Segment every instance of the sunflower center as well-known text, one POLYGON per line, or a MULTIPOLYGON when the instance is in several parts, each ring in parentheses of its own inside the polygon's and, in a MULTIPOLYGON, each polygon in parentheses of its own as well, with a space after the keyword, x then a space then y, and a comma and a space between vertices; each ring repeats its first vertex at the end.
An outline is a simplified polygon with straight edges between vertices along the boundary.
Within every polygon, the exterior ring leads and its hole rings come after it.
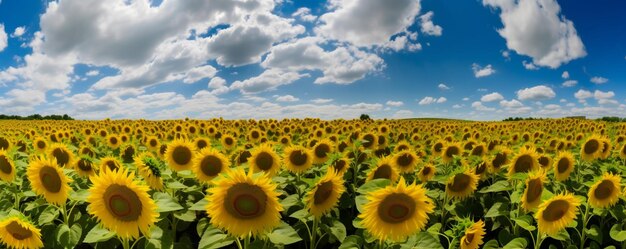
POLYGON ((346 166, 346 161, 342 160, 336 160, 334 164, 334 167, 336 171, 342 171, 346 166))
POLYGON ((238 160, 237 160, 240 165, 247 162, 249 157, 251 157, 251 153, 248 151, 244 151, 239 154, 238 160))
POLYGON ((422 170, 422 175, 429 175, 431 171, 431 168, 429 167, 424 167, 422 170))
POLYGON ((233 143, 233 139, 229 137, 228 136, 225 140, 225 144, 228 145, 232 145, 233 143))
POLYGON ((391 166, 387 165, 388 164, 384 164, 380 166, 379 166, 374 173, 373 178, 374 179, 384 178, 385 179, 391 179, 392 171, 391 166))
POLYGON ((374 135, 370 134, 366 134, 363 138, 363 140, 366 140, 361 144, 366 148, 370 147, 373 143, 372 143, 374 140, 374 135))
POLYGON ((208 143, 204 140, 198 140, 196 144, 196 146, 199 148, 197 149, 201 149, 204 148, 208 146, 208 143))
POLYGON ((39 174, 40 179, 43 186, 47 191, 53 193, 57 193, 60 191, 62 182, 60 176, 59 176, 57 171, 52 167, 48 166, 45 166, 40 169, 39 174))
POLYGON ((454 192, 461 192, 467 189, 469 186, 471 182, 471 178, 469 175, 462 173, 455 175, 453 180, 452 183, 448 183, 448 188, 454 192))
POLYGON ((330 180, 325 182, 318 185, 313 197, 314 197, 314 203, 315 205, 319 205, 325 202, 331 195, 333 191, 333 184, 330 180))
POLYGON ((265 212, 267 200, 267 196, 263 190, 258 186, 245 183, 239 183, 229 188, 225 197, 224 206, 227 212, 233 216, 240 219, 253 219, 263 215, 265 212))
POLYGON ((151 139, 149 142, 150 146, 152 147, 156 147, 157 145, 157 141, 155 139, 151 139))
POLYGON ((443 148, 443 144, 442 143, 439 143, 435 144, 433 148, 435 152, 441 152, 443 148))
POLYGON ((414 200, 409 196, 403 193, 394 193, 390 194, 382 200, 378 207, 378 215, 380 219, 388 223, 397 224, 405 221, 411 218, 416 208, 416 204, 414 200))
POLYGON ((115 137, 111 137, 110 140, 111 144, 116 145, 118 143, 118 139, 115 137))
POLYGON ((549 158, 545 156, 541 156, 538 160, 538 161, 541 165, 543 167, 548 167, 550 162, 550 159, 549 158))
POLYGON ((7 232, 11 234, 16 240, 24 240, 29 238, 33 235, 32 231, 26 228, 25 228, 16 221, 11 221, 6 227, 7 232))
POLYGON ((493 167, 497 169, 501 167, 506 161, 506 154, 502 153, 497 153, 495 157, 492 162, 493 167))
POLYGON ((459 149, 459 148, 455 146, 451 146, 446 149, 446 153, 444 154, 448 157, 451 157, 455 155, 459 155, 460 150, 459 149))
POLYGON ((190 149, 184 146, 178 146, 174 148, 172 156, 174 162, 180 165, 184 165, 188 164, 191 160, 192 156, 192 153, 190 149))
POLYGON ((270 170, 272 168, 274 161, 274 159, 271 154, 270 154, 266 152, 260 152, 257 156, 255 160, 256 163, 259 168, 264 171, 270 170))
POLYGON ((612 181, 608 180, 603 180, 597 187, 594 192, 595 197, 598 199, 603 200, 611 196, 614 190, 615 190, 615 186, 612 181))
POLYGON ((600 145, 598 141, 596 139, 592 139, 584 144, 584 153, 586 154, 590 154, 594 153, 598 150, 600 145))
POLYGON ((260 136, 259 132, 255 131, 254 130, 251 134, 253 139, 256 139, 260 137, 260 136))
POLYGON ((473 233, 467 233, 465 236, 464 244, 468 245, 472 243, 475 236, 475 234, 473 233))
POLYGON ((624 154, 626 154, 626 143, 623 147, 622 145, 622 150, 620 151, 624 154))
POLYGON ((563 173, 567 171, 570 166, 569 160, 566 158, 561 158, 558 163, 557 166, 557 170, 559 173, 563 173))
POLYGON ((487 167, 485 162, 481 162, 476 168, 476 174, 480 175, 484 173, 486 171, 487 167))
POLYGON ((46 147, 46 143, 43 141, 38 141, 37 143, 37 147, 40 149, 44 149, 46 147))
POLYGON ((543 189, 542 183, 540 179, 533 179, 528 182, 527 190, 526 199, 527 202, 531 203, 539 199, 541 196, 543 189))
POLYGON ((52 155, 56 158, 57 162, 60 166, 66 166, 69 161, 69 156, 68 152, 60 148, 55 148, 52 153, 52 155))
POLYGON ((514 167, 515 173, 526 172, 530 171, 530 168, 531 170, 533 164, 533 160, 532 156, 528 155, 521 155, 516 161, 514 165, 514 167))
POLYGON ((105 162, 105 165, 110 169, 108 170, 115 171, 119 169, 119 167, 116 162, 112 160, 109 160, 105 162))
POLYGON ((223 165, 221 160, 215 156, 211 155, 204 157, 202 161, 200 166, 203 173, 208 176, 216 176, 221 172, 223 165))
POLYGON ((483 146, 479 146, 475 147, 472 151, 471 155, 479 156, 483 154, 484 148, 483 146))
POLYGON ((104 194, 106 209, 117 219, 128 222, 129 221, 134 221, 138 220, 141 215, 143 206, 141 201, 136 193, 131 189, 126 186, 115 184, 111 184, 106 190, 104 194))
POLYGON ((568 202, 564 200, 555 200, 548 204, 548 205, 545 209, 542 216, 544 220, 551 222, 557 221, 563 217, 569 209, 570 206, 568 202))
POLYGON ((407 167, 411 165, 414 159, 410 154, 405 154, 407 153, 400 155, 397 160, 397 164, 402 167, 407 167))
POLYGON ((307 154, 300 150, 295 150, 297 151, 293 151, 289 156, 289 159, 291 163, 297 166, 301 166, 305 164, 307 161, 307 154))
POLYGON ((13 169, 10 163, 6 157, 7 156, 1 155, 0 158, 0 171, 1 171, 6 174, 12 174, 10 173, 14 170, 13 169))
POLYGON ((325 158, 327 154, 330 150, 330 146, 324 143, 320 143, 315 149, 315 155, 319 158, 325 158))
POLYGON ((0 138, 0 149, 6 150, 9 146, 10 145, 8 140, 4 138, 0 138))
POLYGON ((84 159, 80 159, 77 164, 77 166, 80 170, 85 171, 91 171, 92 169, 92 167, 91 162, 88 161, 84 159))

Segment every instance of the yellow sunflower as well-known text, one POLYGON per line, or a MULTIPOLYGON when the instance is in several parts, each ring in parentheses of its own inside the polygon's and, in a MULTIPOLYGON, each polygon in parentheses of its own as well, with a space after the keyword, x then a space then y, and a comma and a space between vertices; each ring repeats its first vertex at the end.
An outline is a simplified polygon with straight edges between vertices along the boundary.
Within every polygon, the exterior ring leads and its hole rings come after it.
POLYGON ((587 139, 583 144, 581 147, 580 155, 583 161, 592 161, 599 157, 600 157, 602 150, 603 146, 601 137, 597 135, 593 135, 587 139))
POLYGON ((211 181, 213 178, 217 177, 220 173, 224 172, 230 168, 230 162, 225 155, 218 151, 212 148, 207 147, 199 151, 195 156, 193 164, 192 169, 199 181, 207 183, 211 181))
POLYGON ((152 189, 159 191, 165 190, 164 189, 163 179, 161 177, 161 172, 163 169, 163 162, 152 154, 151 152, 143 152, 134 158, 134 163, 140 175, 148 185, 152 189))
POLYGON ((16 249, 32 249, 43 248, 43 243, 41 239, 41 232, 35 225, 23 218, 13 215, 15 216, 7 216, 0 221, 0 239, 4 245, 5 245, 9 248, 16 249))
POLYGON ((253 172, 258 172, 262 171, 266 173, 271 177, 275 175, 280 169, 280 159, 270 144, 265 143, 258 146, 251 151, 251 155, 248 161, 249 165, 253 172))
POLYGON ((503 166, 508 164, 509 162, 509 156, 511 153, 511 151, 507 149, 502 149, 493 156, 489 162, 489 169, 491 173, 497 173, 502 167, 503 166))
POLYGON ((173 141, 167 145, 167 149, 165 153, 165 157, 168 164, 170 168, 176 171, 190 170, 192 168, 194 155, 194 146, 191 142, 184 140, 180 140, 178 139, 173 141))
POLYGON ((237 143, 236 139, 233 136, 226 134, 221 137, 221 143, 224 149, 229 150, 230 150, 235 147, 237 143))
POLYGON ((470 169, 466 169, 464 172, 460 172, 449 178, 446 184, 446 190, 445 188, 446 193, 449 197, 463 199, 470 196, 476 189, 478 184, 479 177, 470 169))
POLYGON ((483 238, 485 234, 484 226, 484 222, 481 220, 479 220, 466 229, 464 234, 460 242, 460 249, 478 249, 483 243, 483 238))
POLYGON ((64 204, 68 197, 69 192, 71 189, 68 183, 73 181, 65 175, 55 160, 46 159, 42 157, 38 157, 31 161, 28 166, 27 172, 27 176, 31 184, 31 187, 37 195, 41 195, 45 198, 47 202, 58 205, 64 204))
POLYGON ((409 150, 406 150, 398 152, 392 157, 393 165, 400 173, 413 173, 415 169, 415 168, 419 162, 419 159, 417 155, 413 152, 409 150))
POLYGON ((621 194, 621 179, 620 175, 614 175, 608 172, 603 175, 601 179, 596 182, 590 189, 588 193, 588 197, 589 203, 592 207, 597 208, 605 208, 613 206, 618 201, 621 194))
POLYGON ((368 173, 367 180, 372 180, 382 178, 391 180, 391 182, 395 182, 398 178, 399 174, 396 168, 391 165, 393 165, 393 161, 391 157, 387 156, 380 159, 379 160, 374 168, 368 173))
POLYGON ((334 147, 332 141, 328 139, 323 139, 315 144, 315 146, 313 146, 312 150, 314 157, 314 163, 315 163, 319 164, 324 163, 328 160, 329 156, 332 151, 334 147))
POLYGON ((574 156, 569 152, 567 151, 563 151, 558 154, 554 163, 554 170, 555 178, 559 181, 563 181, 567 179, 573 171, 574 170, 575 162, 574 156))
POLYGON ((134 145, 130 144, 126 144, 122 146, 121 145, 120 156, 121 158, 124 163, 132 163, 134 160, 135 154, 137 150, 135 149, 134 145))
POLYGON ((158 216, 157 207, 154 202, 150 197, 148 193, 149 188, 136 179, 134 173, 129 173, 125 170, 119 170, 117 171, 105 171, 91 178, 93 184, 89 189, 89 195, 87 198, 88 205, 87 209, 88 213, 97 218, 104 227, 111 231, 115 232, 117 236, 123 239, 137 239, 140 235, 140 231, 145 235, 149 235, 150 229, 157 220, 158 216))
POLYGON ((330 165, 339 175, 341 175, 345 174, 350 167, 350 161, 348 158, 342 157, 343 158, 339 158, 333 161, 330 165))
POLYGON ((442 156, 442 161, 445 163, 449 163, 453 161, 454 156, 459 156, 463 153, 462 146, 459 145, 461 144, 456 143, 452 143, 445 147, 441 156, 442 156))
POLYGON ((521 147, 519 151, 514 158, 510 161, 508 175, 511 176, 516 173, 525 173, 539 169, 540 167, 538 160, 539 157, 534 148, 521 147))
POLYGON ((0 178, 4 181, 9 183, 12 182, 15 177, 16 173, 16 169, 15 167, 12 159, 5 150, 0 150, 0 178))
POLYGON ((60 167, 71 167, 73 164, 74 157, 73 153, 69 150, 65 144, 57 143, 50 145, 48 149, 48 154, 49 158, 55 159, 60 167))
POLYGON ((41 137, 37 137, 37 138, 33 140, 33 147, 37 150, 35 151, 41 152, 45 152, 48 146, 48 144, 46 140, 41 137))
POLYGON ((543 184, 546 179, 544 170, 537 170, 532 172, 531 172, 525 182, 526 187, 522 196, 521 205, 526 211, 530 211, 538 207, 541 202, 541 197, 544 189, 543 184))
POLYGON ((431 164, 425 164, 419 172, 418 175, 418 177, 422 183, 428 182, 434 176, 436 172, 436 168, 431 164))
POLYGON ((237 237, 257 236, 270 230, 279 225, 281 217, 280 213, 283 209, 278 200, 279 194, 276 189, 276 186, 267 175, 253 175, 251 170, 246 174, 242 168, 231 171, 222 178, 214 182, 215 186, 208 190, 206 211, 210 219, 211 224, 219 228, 224 229, 230 234, 237 237))
POLYGON ((313 156, 312 152, 308 149, 298 145, 297 145, 287 147, 284 151, 283 163, 290 172, 297 173, 302 173, 308 170, 312 166, 313 162, 313 156))
POLYGON ((115 134, 111 134, 106 137, 107 146, 113 150, 114 150, 119 148, 121 144, 121 139, 115 134))
POLYGON ((537 213, 534 215, 537 222, 539 232, 553 236, 557 234, 576 219, 576 215, 578 211, 578 206, 580 205, 580 201, 575 198, 573 194, 569 193, 552 196, 552 198, 543 202, 539 205, 537 213))
POLYGON ((389 239, 393 241, 402 241, 408 236, 422 230, 426 225, 428 221, 428 215, 433 212, 435 207, 431 200, 426 194, 426 190, 420 185, 412 184, 407 186, 403 177, 401 177, 397 185, 369 192, 366 197, 368 202, 363 207, 363 212, 358 217, 362 219, 361 223, 367 230, 371 234, 377 239, 383 241, 389 239))
POLYGON ((207 138, 201 137, 197 137, 193 142, 195 146, 196 150, 200 150, 207 147, 210 147, 210 142, 207 138))
POLYGON ((117 171, 123 168, 122 164, 121 164, 117 158, 109 156, 108 156, 100 159, 100 169, 99 167, 100 172, 109 171, 117 171))
POLYGON ((84 177, 90 177, 96 174, 95 168, 93 163, 90 158, 86 157, 82 157, 75 161, 74 169, 78 174, 79 176, 84 177))
POLYGON ((318 219, 325 214, 331 211, 332 208, 335 207, 338 201, 345 189, 344 184, 343 186, 344 181, 341 175, 337 174, 335 170, 330 169, 323 178, 319 180, 313 188, 308 194, 306 198, 306 202, 310 213, 318 219))

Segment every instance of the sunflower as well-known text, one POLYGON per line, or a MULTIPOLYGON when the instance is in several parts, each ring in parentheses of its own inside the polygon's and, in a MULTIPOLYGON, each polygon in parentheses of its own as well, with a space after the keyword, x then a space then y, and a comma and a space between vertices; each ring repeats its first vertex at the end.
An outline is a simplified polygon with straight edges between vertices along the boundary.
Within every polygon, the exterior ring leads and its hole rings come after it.
POLYGON ((436 168, 431 164, 427 164, 422 167, 418 174, 418 179, 419 177, 420 181, 424 183, 427 182, 434 177, 434 176, 436 172, 436 168))
POLYGON ((364 149, 374 149, 378 144, 377 138, 379 137, 372 133, 366 133, 362 135, 361 140, 361 145, 362 145, 364 149))
POLYGON ((602 151, 603 144, 602 143, 602 138, 596 135, 593 135, 587 139, 583 144, 581 147, 580 155, 583 161, 592 161, 599 157, 602 151))
POLYGON ((610 155, 612 150, 612 146, 611 142, 608 138, 604 138, 601 140, 602 144, 602 148, 599 158, 603 159, 607 159, 610 155))
POLYGON ((100 172, 109 171, 117 171, 124 167, 122 165, 117 158, 109 156, 108 156, 100 159, 100 172))
POLYGON ((350 160, 347 158, 343 157, 341 158, 336 159, 329 165, 340 175, 346 174, 345 173, 350 167, 350 160))
POLYGON ((203 148, 211 146, 210 145, 210 141, 206 138, 201 137, 197 137, 193 142, 195 146, 196 149, 199 150, 203 149, 203 148))
POLYGON ((192 169, 199 181, 207 183, 220 174, 230 168, 230 162, 225 155, 218 151, 212 148, 207 147, 199 151, 195 156, 193 164, 192 169))
POLYGON ((296 173, 302 173, 308 170, 312 165, 313 161, 313 157, 312 152, 308 149, 298 145, 294 145, 296 146, 291 146, 287 147, 284 151, 283 163, 289 171, 296 173))
POLYGON ((415 168, 419 162, 419 159, 415 153, 409 150, 405 150, 395 154, 392 159, 393 162, 393 166, 401 173, 410 173, 414 172, 415 168))
POLYGON ((167 149, 165 153, 165 157, 169 167, 175 171, 180 171, 187 170, 191 169, 193 163, 194 153, 194 147, 193 143, 183 140, 178 139, 173 141, 167 145, 167 149))
POLYGON ((161 192, 164 188, 163 181, 161 177, 161 172, 164 167, 163 165, 164 163, 156 157, 150 152, 143 152, 134 158, 134 163, 139 173, 150 188, 161 192))
POLYGON ((395 182, 398 178, 399 174, 395 167, 391 166, 393 165, 393 161, 391 157, 387 156, 380 159, 379 160, 375 167, 368 173, 367 180, 372 180, 382 178, 391 180, 391 182, 395 182))
POLYGON ((246 174, 242 168, 231 171, 222 178, 214 182, 215 186, 208 191, 207 197, 208 203, 205 210, 210 218, 211 225, 224 229, 230 234, 237 237, 257 236, 270 230, 279 225, 281 217, 280 213, 283 209, 278 200, 279 194, 276 189, 276 186, 267 175, 253 175, 251 170, 246 174))
POLYGON ((71 189, 68 183, 73 181, 64 174, 62 169, 57 164, 56 160, 45 159, 44 157, 39 157, 29 162, 27 173, 28 180, 30 181, 32 190, 38 195, 43 195, 47 202, 59 205, 64 204, 68 198, 68 194, 71 189))
POLYGON ((371 234, 377 239, 383 241, 389 239, 395 241, 402 241, 408 236, 422 230, 426 225, 428 221, 428 215, 433 212, 435 207, 431 200, 426 194, 426 190, 420 185, 412 184, 407 186, 403 177, 401 177, 397 185, 369 192, 366 197, 368 202, 363 207, 363 211, 358 217, 362 219, 361 223, 367 230, 371 234))
POLYGON ((93 184, 89 189, 89 195, 87 198, 88 205, 87 210, 89 214, 96 217, 105 228, 116 233, 119 238, 126 239, 135 239, 140 236, 139 232, 148 235, 151 227, 156 222, 159 215, 157 211, 157 207, 154 202, 150 197, 148 193, 149 188, 135 179, 134 173, 128 173, 126 169, 116 171, 105 171, 91 178, 93 184))
POLYGON ((332 141, 328 139, 323 139, 315 144, 312 149, 314 157, 314 163, 320 164, 321 163, 325 163, 329 158, 329 156, 332 151, 334 147, 332 141))
POLYGON ((553 236, 557 234, 576 219, 577 209, 581 202, 575 198, 573 194, 569 193, 557 195, 543 202, 539 205, 537 213, 535 214, 535 218, 537 221, 539 232, 553 236))
POLYGON ((90 177, 95 175, 96 174, 94 165, 90 158, 84 156, 79 158, 76 162, 74 166, 74 170, 78 173, 79 176, 84 177, 90 177))
POLYGON ((135 154, 137 150, 135 148, 132 144, 126 144, 122 146, 121 145, 120 156, 124 163, 132 163, 134 160, 135 154))
POLYGON ((268 174, 270 177, 275 175, 279 171, 280 167, 280 159, 270 144, 265 143, 258 146, 253 150, 251 151, 251 155, 248 161, 253 172, 257 172, 262 171, 268 174))
POLYGON ((619 156, 622 160, 626 160, 626 143, 622 145, 620 150, 619 152, 619 156))
POLYGON ((33 140, 33 147, 39 152, 45 152, 48 146, 48 144, 46 140, 41 137, 37 137, 37 138, 33 140))
POLYGON ((451 144, 450 144, 444 148, 444 149, 441 156, 444 163, 449 163, 453 161, 454 156, 460 156, 462 153, 462 148, 459 144, 455 143, 451 144))
POLYGON ((4 181, 9 183, 12 182, 15 177, 16 173, 16 169, 14 165, 13 161, 10 155, 4 150, 0 150, 0 178, 4 181))
POLYGON ((538 207, 541 202, 541 198, 544 187, 543 184, 546 178, 544 170, 537 170, 530 173, 528 177, 525 181, 525 185, 526 187, 522 196, 521 205, 526 211, 530 211, 538 207))
POLYGON ((521 147, 519 151, 515 157, 510 161, 508 175, 511 176, 516 173, 525 173, 539 169, 540 166, 538 160, 538 155, 533 148, 521 147))
POLYGON ((107 136, 106 140, 107 146, 113 150, 114 150, 119 148, 121 144, 121 141, 119 137, 115 134, 111 134, 107 136))
POLYGON ((553 166, 554 168, 555 177, 558 181, 562 181, 566 180, 574 169, 575 161, 573 155, 569 152, 565 151, 563 152, 559 152, 553 166))
POLYGON ((592 207, 597 208, 604 208, 613 206, 619 199, 620 194, 621 190, 621 185, 620 183, 621 179, 620 175, 614 175, 608 172, 603 175, 601 179, 596 182, 590 189, 588 193, 588 197, 589 203, 592 207))
POLYGON ((440 156, 443 154, 445 145, 444 141, 442 140, 443 141, 438 141, 433 144, 431 149, 433 157, 434 156, 440 156))
POLYGON ((446 184, 445 192, 449 197, 463 199, 470 196, 476 189, 478 184, 479 177, 470 169, 466 169, 464 172, 460 172, 449 178, 446 184))
POLYGON ((308 194, 306 200, 309 211, 314 217, 319 218, 330 211, 337 203, 343 192, 345 191, 343 176, 338 174, 334 170, 330 169, 322 179, 321 178, 308 194))
POLYGON ((489 169, 491 173, 496 173, 500 170, 502 166, 507 165, 509 162, 509 156, 511 153, 511 151, 507 149, 503 149, 495 154, 491 159, 489 163, 489 169))
POLYGON ((48 154, 49 158, 52 158, 56 160, 58 165, 61 167, 69 167, 73 165, 74 156, 72 152, 69 150, 65 144, 56 143, 51 145, 50 145, 48 149, 48 154))
POLYGON ((37 227, 25 218, 20 217, 16 215, 4 217, 0 223, 0 241, 9 248, 16 249, 30 249, 43 248, 43 243, 41 239, 41 232, 37 227))
POLYGON ((236 140, 233 136, 226 134, 221 137, 221 143, 224 149, 225 148, 226 150, 230 150, 236 146, 236 140))
POLYGON ((156 136, 151 136, 147 138, 146 143, 147 148, 152 151, 158 151, 161 146, 161 144, 159 140, 156 136))
POLYGON ((481 219, 477 222, 473 223, 470 227, 466 229, 464 234, 460 242, 460 249, 478 249, 483 243, 483 238, 485 234, 484 223, 481 219))

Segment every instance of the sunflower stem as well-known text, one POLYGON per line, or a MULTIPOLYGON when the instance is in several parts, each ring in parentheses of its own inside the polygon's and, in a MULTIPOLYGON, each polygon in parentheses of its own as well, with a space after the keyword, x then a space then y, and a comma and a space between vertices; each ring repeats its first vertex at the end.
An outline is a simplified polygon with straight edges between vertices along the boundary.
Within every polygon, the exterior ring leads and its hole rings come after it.
POLYGON ((313 227, 311 232, 310 241, 310 245, 309 249, 315 249, 316 243, 314 242, 316 242, 315 238, 316 238, 317 231, 319 220, 316 218, 314 218, 313 221, 313 227))
POLYGON ((18 194, 16 190, 15 196, 14 207, 14 208, 19 211, 19 209, 20 199, 18 194))
POLYGON ((588 200, 585 204, 585 211, 583 219, 583 225, 581 233, 581 237, 580 248, 584 248, 586 234, 585 230, 587 226, 588 220, 587 220, 589 208, 589 204, 588 200))
POLYGON ((235 241, 237 245, 238 249, 243 249, 241 242, 239 238, 236 238, 235 241))
POLYGON ((250 244, 251 235, 248 235, 244 240, 244 249, 248 249, 250 244))
POLYGON ((120 238, 120 240, 122 243, 123 249, 131 249, 129 242, 129 240, 128 239, 124 239, 120 238))
POLYGON ((544 238, 543 238, 544 236, 538 232, 537 233, 537 240, 534 246, 535 249, 539 249, 542 243, 544 238))

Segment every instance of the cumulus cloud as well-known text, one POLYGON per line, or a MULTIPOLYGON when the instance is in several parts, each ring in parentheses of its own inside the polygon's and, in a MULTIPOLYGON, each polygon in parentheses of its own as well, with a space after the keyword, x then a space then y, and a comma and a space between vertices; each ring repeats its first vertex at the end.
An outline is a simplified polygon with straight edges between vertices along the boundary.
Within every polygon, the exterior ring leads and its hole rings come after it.
POLYGON ((534 63, 530 62, 528 62, 524 60, 523 62, 522 60, 522 63, 525 68, 525 69, 530 70, 537 70, 539 69, 534 63))
POLYGON ((574 59, 580 58, 586 56, 586 52, 582 41, 579 37, 572 21, 565 18, 561 13, 561 9, 556 0, 521 0, 517 1, 509 0, 483 0, 483 5, 500 9, 500 17, 504 27, 497 31, 506 41, 507 48, 516 52, 519 54, 528 56, 532 58, 535 65, 555 68, 574 59))
POLYGON ((218 95, 223 94, 229 91, 230 89, 226 85, 226 80, 220 77, 214 77, 209 81, 208 86, 209 89, 212 89, 210 93, 214 95, 218 95))
POLYGON ((0 52, 2 52, 8 45, 8 37, 6 31, 5 33, 5 28, 3 24, 0 24, 0 52))
POLYGON ((276 101, 281 102, 294 102, 299 101, 299 98, 295 97, 291 95, 286 95, 282 96, 278 96, 276 97, 276 101))
POLYGON ((394 101, 390 100, 386 102, 386 105, 391 106, 398 107, 403 105, 404 103, 401 101, 394 101))
POLYGON ((428 105, 438 103, 443 103, 447 101, 448 100, 444 97, 441 97, 437 98, 428 96, 426 97, 425 97, 418 102, 419 105, 428 105))
POLYGON ((299 19, 306 22, 312 22, 316 20, 317 18, 317 16, 311 14, 311 10, 309 8, 303 7, 298 9, 291 15, 291 16, 299 19))
POLYGON ((242 81, 237 81, 233 82, 230 88, 239 90, 245 94, 256 93, 275 89, 279 86, 289 84, 303 77, 308 77, 308 74, 300 74, 296 72, 287 72, 277 69, 268 69, 259 75, 242 81))
POLYGON ((474 101, 471 106, 476 110, 479 111, 495 111, 495 108, 491 107, 487 107, 482 104, 482 102, 478 101, 474 101))
POLYGON ((581 103, 586 103, 586 99, 593 97, 595 95, 591 92, 586 90, 580 89, 574 95, 575 98, 581 103))
POLYGON ((554 98, 556 94, 550 87, 543 85, 533 86, 535 87, 525 88, 517 91, 517 96, 519 100, 526 101, 524 100, 537 101, 546 100, 554 98))
POLYGON ((433 23, 432 19, 434 15, 434 11, 428 11, 428 12, 420 16, 420 23, 421 31, 426 34, 428 35, 435 36, 441 36, 442 34, 442 27, 433 23))
POLYGON ((567 80, 561 84, 563 85, 561 86, 566 87, 572 87, 577 85, 578 81, 576 80, 567 80))
POLYGON ((97 70, 91 70, 89 71, 84 75, 92 77, 95 76, 99 75, 101 73, 97 70))
POLYGON ((481 99, 482 102, 490 102, 497 101, 505 99, 504 98, 501 94, 497 92, 492 92, 494 93, 487 94, 482 96, 481 99))
POLYGON ((329 103, 333 101, 333 99, 326 99, 322 98, 319 98, 311 100, 312 103, 319 104, 324 104, 329 103))
POLYGON ((568 71, 564 71, 561 76, 563 79, 568 79, 570 76, 568 71))
POLYGON ((26 30, 24 26, 19 26, 18 28, 17 26, 12 34, 12 37, 20 37, 24 34, 26 30))
POLYGON ((521 102, 515 99, 513 99, 509 101, 505 100, 502 100, 499 102, 500 106, 507 108, 516 108, 524 106, 521 102))
POLYGON ((390 1, 368 0, 330 0, 329 5, 330 11, 320 16, 319 20, 322 24, 315 28, 315 32, 324 37, 335 40, 348 42, 357 46, 362 47, 382 46, 388 42, 393 35, 406 32, 407 28, 413 24, 421 8, 420 0, 400 0, 390 1))
POLYGON ((608 79, 603 77, 595 76, 597 77, 593 77, 589 80, 593 83, 596 84, 603 84, 608 82, 608 79))
POLYGON ((451 89, 450 87, 443 83, 440 83, 438 86, 439 89, 443 91, 443 90, 447 90, 451 89))
POLYGON ((485 77, 493 74, 497 71, 494 69, 493 69, 491 64, 486 65, 488 66, 482 67, 475 63, 473 64, 472 65, 472 69, 476 78, 485 77))

